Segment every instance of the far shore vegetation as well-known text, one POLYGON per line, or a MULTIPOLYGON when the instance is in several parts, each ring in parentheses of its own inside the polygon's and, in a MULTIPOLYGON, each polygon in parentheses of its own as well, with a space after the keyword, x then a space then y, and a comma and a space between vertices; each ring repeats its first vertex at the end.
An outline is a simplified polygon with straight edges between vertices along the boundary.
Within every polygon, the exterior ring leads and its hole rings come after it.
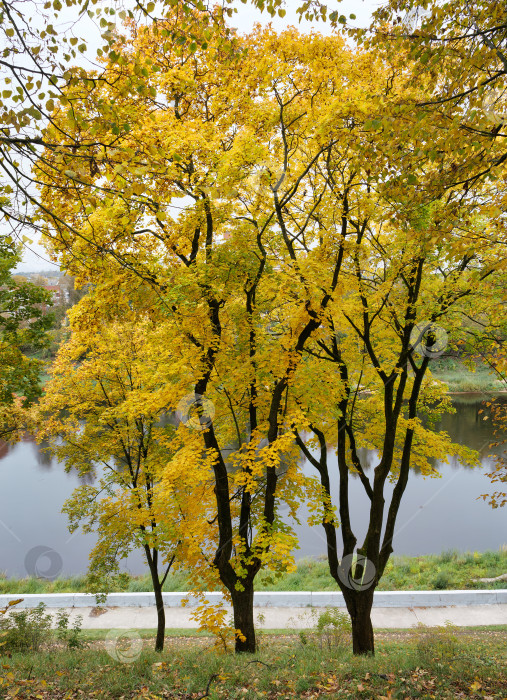
MULTIPOLYGON (((434 378, 447 384, 449 393, 454 394, 467 393, 477 393, 481 392, 492 393, 507 391, 507 386, 494 371, 479 360, 475 362, 473 370, 462 357, 443 357, 435 360, 432 366, 432 373, 434 378)), ((50 377, 49 373, 52 361, 59 345, 58 339, 49 354, 40 352, 32 353, 32 357, 45 360, 46 365, 40 376, 41 384, 45 385, 50 377)))
POLYGON ((502 381, 494 371, 481 361, 475 361, 473 369, 465 363, 464 358, 454 357, 443 357, 435 360, 431 368, 433 376, 437 379, 447 384, 450 393, 496 392, 505 391, 507 387, 504 381, 502 381))
MULTIPOLYGON (((389 562, 377 590, 382 591, 423 590, 507 589, 507 580, 484 583, 474 579, 494 578, 507 573, 507 544, 497 551, 475 552, 460 552, 452 550, 436 554, 410 557, 406 556, 393 556, 389 562)), ((329 574, 327 563, 324 559, 304 559, 298 561, 296 571, 275 577, 263 571, 256 586, 257 591, 338 591, 336 584, 329 574)), ((0 574, 0 593, 18 595, 34 593, 87 592, 89 588, 85 575, 51 580, 32 578, 8 578, 0 574)), ((111 591, 151 592, 153 587, 148 573, 144 576, 131 576, 125 573, 111 591)), ((167 592, 186 592, 189 588, 189 577, 185 571, 176 571, 168 576, 163 590, 167 592)))

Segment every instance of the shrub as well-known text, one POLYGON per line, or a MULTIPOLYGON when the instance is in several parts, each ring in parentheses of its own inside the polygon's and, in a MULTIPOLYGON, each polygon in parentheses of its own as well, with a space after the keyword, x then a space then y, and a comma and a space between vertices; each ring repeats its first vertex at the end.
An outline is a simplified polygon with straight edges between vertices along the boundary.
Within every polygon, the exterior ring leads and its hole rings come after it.
POLYGON ((83 646, 83 642, 80 637, 81 631, 81 627, 83 619, 82 615, 78 615, 71 628, 69 630, 69 613, 62 609, 58 611, 56 618, 57 624, 57 636, 60 641, 64 642, 69 649, 81 648, 83 646))
MULTIPOLYGON (((52 616, 46 612, 46 606, 43 602, 36 607, 8 612, 8 607, 1 611, 3 615, 0 619, 0 629, 1 645, 6 652, 16 651, 20 652, 33 651, 38 652, 42 646, 47 646, 54 638, 52 630, 52 616)), ((80 636, 83 616, 78 616, 70 629, 69 626, 69 614, 64 610, 59 610, 56 616, 56 637, 70 649, 81 648, 83 644, 80 636)), ((9 607, 15 604, 21 600, 10 602, 9 607)))
POLYGON ((41 603, 34 608, 14 611, 4 616, 0 620, 0 630, 5 633, 3 640, 5 644, 5 650, 10 651, 38 651, 44 643, 48 641, 51 636, 51 624, 52 620, 51 615, 45 613, 45 604, 41 603))
POLYGON ((7 645, 7 640, 6 638, 8 635, 6 620, 5 616, 8 612, 12 606, 19 604, 24 599, 18 599, 7 602, 9 603, 5 607, 0 609, 0 627, 0 647, 7 645))
POLYGON ((461 644, 456 634, 457 627, 446 621, 446 625, 433 628, 429 628, 421 623, 417 626, 416 637, 416 647, 420 661, 425 664, 430 664, 436 661, 449 660, 457 656, 461 649, 461 644))
POLYGON ((338 646, 342 646, 349 641, 351 630, 351 623, 348 614, 342 611, 338 608, 329 608, 319 614, 317 624, 317 631, 320 638, 321 648, 323 641, 326 641, 329 648, 333 645, 338 646))
POLYGON ((450 582, 449 574, 444 571, 439 572, 433 581, 432 586, 433 584, 433 589, 438 590, 444 590, 449 588, 450 582))

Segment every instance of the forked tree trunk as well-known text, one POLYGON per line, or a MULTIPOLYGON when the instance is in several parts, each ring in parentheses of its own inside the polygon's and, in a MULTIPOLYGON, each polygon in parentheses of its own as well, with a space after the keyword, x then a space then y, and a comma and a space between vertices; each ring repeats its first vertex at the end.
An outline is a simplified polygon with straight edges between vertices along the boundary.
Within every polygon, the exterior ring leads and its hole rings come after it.
POLYGON ((234 617, 234 625, 237 630, 240 630, 245 639, 243 640, 236 635, 235 652, 238 653, 244 652, 251 653, 256 653, 256 642, 253 607, 254 593, 253 584, 245 585, 245 591, 231 591, 234 617))
POLYGON ((371 611, 373 600, 374 589, 373 588, 363 591, 347 590, 343 592, 348 611, 351 619, 352 627, 353 653, 356 655, 374 655, 374 637, 371 619, 371 611))

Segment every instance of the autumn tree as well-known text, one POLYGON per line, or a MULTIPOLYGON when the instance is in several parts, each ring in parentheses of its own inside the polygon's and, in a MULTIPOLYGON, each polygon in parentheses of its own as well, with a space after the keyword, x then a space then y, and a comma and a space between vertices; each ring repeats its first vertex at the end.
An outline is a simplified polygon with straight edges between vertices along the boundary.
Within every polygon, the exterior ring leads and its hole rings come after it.
MULTIPOLYGON (((369 105, 378 111, 363 121, 355 142, 350 142, 344 159, 342 142, 334 143, 318 176, 326 181, 327 192, 309 218, 315 217, 321 239, 327 234, 336 242, 333 216, 347 214, 341 242, 344 259, 339 289, 322 317, 322 326, 306 342, 303 350, 326 367, 335 366, 333 373, 306 361, 291 383, 292 400, 303 410, 312 439, 298 432, 297 443, 320 475, 323 489, 324 523, 331 573, 342 590, 352 620, 354 653, 371 653, 375 649, 370 614, 374 591, 391 553, 397 515, 412 465, 432 474, 428 460, 454 454, 473 464, 478 457, 431 430, 431 421, 450 408, 444 389, 428 377, 431 360, 447 348, 447 337, 455 348, 466 335, 479 343, 504 315, 499 290, 504 281, 504 238, 497 235, 496 221, 483 217, 482 212, 497 205, 498 194, 487 189, 471 191, 465 200, 451 190, 436 200, 433 192, 422 184, 437 170, 431 160, 427 162, 416 148, 421 131, 405 141, 402 154, 396 135, 397 103, 377 101, 369 105), (348 493, 350 471, 357 474, 370 501, 367 534, 360 544, 352 528, 348 493), (336 446, 340 494, 336 515, 330 496, 331 465, 326 461, 329 444, 336 446), (359 460, 360 448, 375 449, 380 457, 371 481, 359 460), (390 480, 395 486, 389 509, 385 510, 385 487, 390 480), (413 153, 410 187, 404 175, 409 153, 413 153), (341 528, 343 556, 339 561, 336 527, 341 528), (470 318, 482 319, 474 330, 466 326, 470 318), (310 446, 320 449, 318 457, 311 453, 310 446)), ((278 325, 282 346, 289 341, 292 317, 303 294, 292 279, 284 279, 286 270, 281 265, 277 276, 285 295, 284 322, 278 325)), ((310 270, 311 237, 293 235, 290 259, 300 261, 298 272, 310 270)), ((326 259, 323 255, 312 279, 325 279, 326 259)), ((426 87, 419 79, 419 95, 426 87)), ((404 99, 418 97, 407 92, 404 99)))
MULTIPOLYGON (((375 588, 389 558, 399 505, 413 464, 423 468, 433 449, 440 457, 458 448, 446 444, 445 437, 427 433, 420 418, 427 412, 429 420, 441 393, 428 378, 432 359, 446 349, 447 335, 454 348, 466 346, 470 352, 486 348, 492 363, 497 353, 505 320, 504 295, 500 291, 505 285, 505 227, 501 212, 504 189, 476 176, 484 166, 491 174, 498 164, 496 143, 478 155, 457 146, 459 139, 450 138, 450 130, 458 123, 459 113, 435 116, 428 105, 439 82, 433 80, 437 71, 424 71, 415 58, 400 26, 389 37, 399 39, 381 53, 389 64, 396 67, 402 53, 408 70, 395 76, 387 100, 365 124, 372 145, 365 143, 354 169, 362 219, 349 218, 349 227, 356 231, 356 247, 343 271, 351 285, 331 309, 321 334, 305 348, 313 358, 336 366, 340 376, 336 393, 332 394, 331 410, 326 424, 321 404, 308 394, 301 405, 308 414, 313 446, 319 451, 318 457, 309 451, 302 435, 297 442, 320 475, 324 489, 329 490, 330 474, 325 446, 335 445, 341 490, 336 515, 330 502, 324 521, 331 573, 342 589, 352 620, 354 650, 359 653, 373 652, 374 644, 369 612, 375 588), (367 533, 360 545, 352 528, 348 494, 350 470, 358 475, 370 503, 367 533), (370 481, 359 458, 360 446, 377 450, 380 459, 370 481), (384 487, 389 479, 396 484, 388 511, 384 511, 384 487), (339 562, 335 527, 340 525, 344 558, 339 562), (456 158, 461 158, 467 186, 457 175, 456 158), (370 163, 384 156, 386 162, 374 171, 370 163), (352 563, 357 552, 357 566, 352 563)), ((342 183, 344 178, 340 152, 327 165, 334 182, 342 183)), ((474 461, 474 455, 461 453, 461 458, 474 461)))
MULTIPOLYGON (((418 332, 421 310, 427 310, 430 327, 470 295, 470 288, 496 276, 498 248, 490 236, 482 237, 477 197, 461 203, 455 193, 430 190, 440 167, 420 149, 418 140, 431 141, 434 131, 401 132, 399 105, 424 100, 431 85, 431 75, 412 81, 406 51, 389 64, 367 53, 347 51, 340 37, 302 37, 291 30, 280 36, 262 30, 239 42, 234 56, 212 37, 206 49, 187 51, 173 38, 130 23, 103 72, 114 87, 114 123, 124 125, 113 150, 100 145, 100 134, 111 127, 101 110, 110 103, 110 88, 101 82, 91 92, 74 85, 68 89, 75 116, 76 153, 48 150, 37 166, 48 211, 60 211, 60 219, 46 215, 48 245, 65 267, 83 280, 122 276, 125 294, 137 276, 152 287, 178 338, 185 339, 184 377, 199 420, 181 432, 193 446, 195 460, 204 449, 214 478, 215 513, 210 521, 219 542, 212 562, 233 602, 237 651, 254 651, 253 602, 254 578, 263 565, 286 566, 295 540, 279 516, 280 497, 295 509, 299 495, 312 488, 317 514, 328 526, 333 520, 324 478, 320 488, 304 480, 298 468, 293 438, 312 425, 323 434, 331 422, 325 397, 333 396, 329 409, 342 428, 338 445, 343 494, 340 510, 346 559, 353 556, 356 544, 347 522, 347 473, 361 466, 346 454, 356 440, 348 412, 366 405, 346 396, 360 385, 348 385, 347 375, 361 377, 361 366, 375 394, 363 419, 366 437, 382 454, 373 485, 362 484, 373 493, 369 537, 359 553, 373 563, 377 582, 391 552, 392 533, 417 439, 429 437, 418 424, 417 409, 439 395, 422 386, 429 362, 416 363, 412 333, 418 332), (318 341, 330 348, 322 332, 344 333, 351 350, 346 362, 330 347, 334 372, 325 376, 318 341), (384 519, 384 486, 390 477, 399 483, 386 521, 391 532, 381 544, 380 533, 384 519), (206 416, 206 399, 215 405, 215 417, 206 416)), ((354 649, 358 654, 374 651, 369 613, 374 590, 361 591, 342 585, 354 628, 354 649)), ((443 436, 435 436, 425 452, 425 458, 450 449, 443 436)), ((331 539, 330 565, 339 583, 337 550, 331 539)), ((68 111, 59 110, 54 120, 68 122, 68 111)), ((47 138, 58 137, 50 127, 47 138)))
MULTIPOLYGON (((110 82, 115 82, 117 122, 128 125, 113 151, 94 148, 94 173, 84 170, 79 155, 48 153, 38 167, 49 209, 59 208, 63 223, 48 219, 47 239, 66 267, 86 280, 92 266, 96 275, 122 268, 148 281, 160 296, 160 301, 187 341, 190 353, 199 357, 190 394, 212 400, 220 416, 202 431, 202 446, 212 455, 219 540, 213 563, 233 602, 238 651, 256 649, 253 622, 253 582, 262 564, 288 561, 295 540, 277 515, 277 499, 290 493, 283 484, 291 484, 295 497, 303 484, 293 445, 290 388, 307 340, 317 329, 337 287, 346 250, 348 196, 355 183, 353 175, 342 193, 342 211, 330 211, 320 217, 314 213, 328 201, 329 180, 319 175, 329 157, 331 143, 339 140, 344 160, 356 157, 361 145, 344 125, 364 122, 367 107, 355 104, 370 56, 355 60, 340 38, 302 37, 291 31, 279 37, 269 30, 249 37, 234 60, 215 43, 190 55, 169 40, 161 45, 156 34, 130 24, 131 39, 124 36, 118 44, 118 58, 109 64, 110 82), (272 328, 274 308, 285 305, 284 284, 300 300, 289 320, 290 333, 282 339, 272 328), (133 89, 132 70, 145 75, 144 90, 133 89), (324 259, 332 262, 324 280, 316 276, 324 259), (305 261, 295 254, 295 239, 305 246, 305 261), (332 129, 325 124, 331 108, 335 116, 332 129), (337 92, 349 83, 349 99, 337 92), (285 480, 280 478, 282 460, 286 466, 285 480), (288 281, 280 285, 280 272, 288 281)), ((104 127, 100 108, 104 86, 99 86, 93 98, 73 91, 74 106, 81 100, 79 136, 86 143, 90 133, 104 127)), ((369 90, 375 81, 366 77, 369 90)))
POLYGON ((318 405, 312 395, 300 393, 298 400, 307 413, 309 441, 299 434, 297 441, 310 463, 316 468, 329 499, 324 523, 330 571, 342 591, 352 619, 354 653, 371 653, 374 649, 370 612, 375 589, 392 552, 399 508, 412 468, 416 467, 425 475, 437 475, 433 460, 447 461, 447 455, 456 455, 464 463, 477 464, 477 455, 463 447, 451 444, 447 435, 434 430, 435 421, 442 412, 452 410, 446 387, 431 376, 431 361, 456 344, 460 337, 461 325, 471 310, 488 312, 489 273, 484 271, 484 261, 494 259, 501 246, 484 245, 472 235, 467 245, 475 245, 474 254, 460 255, 462 231, 444 230, 443 221, 439 222, 439 234, 445 241, 433 246, 430 239, 435 238, 435 218, 430 216, 421 230, 412 220, 404 228, 370 220, 364 230, 349 272, 354 281, 349 294, 332 307, 320 336, 306 348, 312 360, 334 368, 339 377, 334 387, 326 382, 330 398, 328 406, 318 405), (363 487, 370 507, 359 515, 353 512, 349 498, 351 473, 355 474, 363 487), (372 474, 368 474, 360 455, 365 448, 379 454, 372 474), (333 477, 339 480, 339 501, 331 503, 330 484, 333 477), (366 521, 365 536, 360 541, 352 523, 366 521), (329 447, 336 452, 337 464, 329 460, 329 447), (387 486, 395 485, 388 501, 387 486), (338 546, 337 537, 341 533, 342 547, 338 546))
POLYGON ((176 557, 191 566, 190 552, 195 546, 192 534, 206 498, 206 479, 199 481, 199 462, 195 462, 192 473, 187 469, 174 424, 164 420, 168 406, 173 404, 174 372, 181 371, 171 358, 179 352, 174 337, 167 342, 167 329, 133 304, 117 298, 105 308, 90 294, 70 311, 72 337, 61 347, 51 371, 52 378, 36 412, 38 438, 48 440, 52 453, 66 463, 66 470, 76 469, 80 475, 91 474, 95 480, 78 487, 62 509, 68 514, 70 531, 75 531, 81 524, 83 531, 97 533, 97 542, 90 555, 89 578, 93 591, 103 594, 110 590, 111 583, 118 580, 121 560, 134 550, 141 549, 151 576, 158 619, 155 649, 160 652, 164 647, 165 617, 162 589, 176 557))

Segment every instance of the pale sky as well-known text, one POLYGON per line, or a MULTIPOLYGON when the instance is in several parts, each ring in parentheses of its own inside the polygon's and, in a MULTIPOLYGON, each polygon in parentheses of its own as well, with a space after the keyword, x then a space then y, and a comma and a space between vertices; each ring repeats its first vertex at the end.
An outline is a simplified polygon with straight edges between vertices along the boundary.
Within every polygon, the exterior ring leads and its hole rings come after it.
MULTIPOLYGON (((314 29, 326 34, 331 31, 330 26, 322 22, 298 22, 299 16, 296 12, 300 0, 287 0, 285 8, 287 12, 284 18, 276 17, 271 19, 266 12, 262 13, 248 3, 247 4, 237 3, 238 12, 230 19, 230 24, 238 29, 239 33, 248 33, 258 21, 263 25, 272 22, 273 27, 278 30, 282 30, 289 25, 296 26, 301 32, 307 32, 314 29)), ((354 25, 365 27, 370 24, 371 13, 383 3, 378 0, 343 0, 339 2, 328 0, 329 11, 337 10, 348 17, 351 13, 356 15, 356 20, 349 22, 354 25)), ((34 240, 32 244, 26 245, 22 263, 15 269, 19 272, 30 272, 58 268, 49 259, 43 248, 34 240)), ((77 34, 85 35, 90 48, 93 51, 103 43, 100 39, 100 33, 97 27, 90 21, 84 20, 87 24, 86 30, 76 31, 77 34), (97 40, 95 42, 91 34, 96 31, 97 40)), ((71 23, 73 19, 70 8, 66 13, 66 18, 71 23)), ((77 11, 72 7, 72 11, 77 11)))

